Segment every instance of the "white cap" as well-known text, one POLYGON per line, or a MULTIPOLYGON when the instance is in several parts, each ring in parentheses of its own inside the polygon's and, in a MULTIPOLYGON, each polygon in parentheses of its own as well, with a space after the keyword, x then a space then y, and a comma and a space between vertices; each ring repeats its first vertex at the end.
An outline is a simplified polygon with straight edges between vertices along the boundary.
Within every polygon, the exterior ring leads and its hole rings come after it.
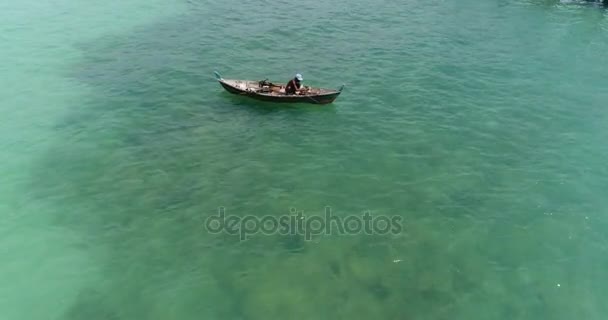
POLYGON ((303 81, 303 79, 302 75, 298 73, 299 74, 296 74, 295 78, 300 81, 303 81))

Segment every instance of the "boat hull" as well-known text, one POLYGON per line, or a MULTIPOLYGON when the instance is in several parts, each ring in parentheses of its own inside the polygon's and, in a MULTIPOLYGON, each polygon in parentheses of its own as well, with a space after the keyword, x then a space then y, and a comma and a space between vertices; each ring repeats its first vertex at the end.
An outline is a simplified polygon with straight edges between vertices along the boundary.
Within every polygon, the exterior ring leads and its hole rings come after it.
POLYGON ((226 91, 233 94, 244 96, 261 101, 277 103, 303 103, 324 105, 333 103, 341 93, 341 90, 314 89, 319 91, 319 94, 295 95, 287 95, 283 93, 266 93, 260 92, 257 88, 257 82, 244 80, 226 80, 219 78, 217 80, 226 91))

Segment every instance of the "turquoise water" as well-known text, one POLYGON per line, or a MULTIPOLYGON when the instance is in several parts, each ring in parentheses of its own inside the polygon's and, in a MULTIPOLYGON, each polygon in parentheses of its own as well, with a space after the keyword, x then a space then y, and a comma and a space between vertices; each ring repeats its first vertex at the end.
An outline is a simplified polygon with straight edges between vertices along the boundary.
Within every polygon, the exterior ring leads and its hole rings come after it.
POLYGON ((107 1, 96 4, 65 0, 44 3, 26 0, 0 3, 0 162, 0 319, 605 319, 608 289, 607 146, 608 11, 594 4, 544 0, 425 2, 380 0, 216 2, 204 1, 107 1), (403 230, 397 234, 316 235, 309 241, 300 235, 255 235, 244 241, 226 234, 211 234, 204 223, 222 207, 232 216, 288 215, 293 207, 308 216, 323 216, 327 205, 335 216, 361 215, 368 210, 375 216, 401 216, 403 230), (336 88, 344 82, 346 89, 334 104, 327 106, 265 104, 226 94, 212 78, 214 69, 226 77, 285 82, 299 71, 308 85, 336 88))

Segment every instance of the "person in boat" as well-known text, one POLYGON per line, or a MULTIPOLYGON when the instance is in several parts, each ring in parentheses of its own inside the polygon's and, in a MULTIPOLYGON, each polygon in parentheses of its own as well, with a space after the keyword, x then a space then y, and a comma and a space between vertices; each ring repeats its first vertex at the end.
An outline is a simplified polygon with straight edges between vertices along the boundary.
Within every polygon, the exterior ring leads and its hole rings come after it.
POLYGON ((303 78, 301 74, 296 74, 296 76, 291 80, 289 82, 285 88, 285 93, 289 95, 297 94, 298 93, 305 88, 302 85, 303 78))

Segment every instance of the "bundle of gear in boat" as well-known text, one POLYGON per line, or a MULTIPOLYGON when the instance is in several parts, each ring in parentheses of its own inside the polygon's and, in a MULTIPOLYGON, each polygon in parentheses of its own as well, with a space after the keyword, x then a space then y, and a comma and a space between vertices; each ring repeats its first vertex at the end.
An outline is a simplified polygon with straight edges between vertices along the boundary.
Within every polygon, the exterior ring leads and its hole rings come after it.
MULTIPOLYGON (((272 94, 273 93, 286 94, 285 92, 286 86, 273 83, 268 80, 270 79, 265 79, 258 82, 258 88, 253 88, 251 87, 247 88, 247 91, 262 93, 272 94)), ((299 94, 312 93, 310 86, 301 86, 299 94)))

